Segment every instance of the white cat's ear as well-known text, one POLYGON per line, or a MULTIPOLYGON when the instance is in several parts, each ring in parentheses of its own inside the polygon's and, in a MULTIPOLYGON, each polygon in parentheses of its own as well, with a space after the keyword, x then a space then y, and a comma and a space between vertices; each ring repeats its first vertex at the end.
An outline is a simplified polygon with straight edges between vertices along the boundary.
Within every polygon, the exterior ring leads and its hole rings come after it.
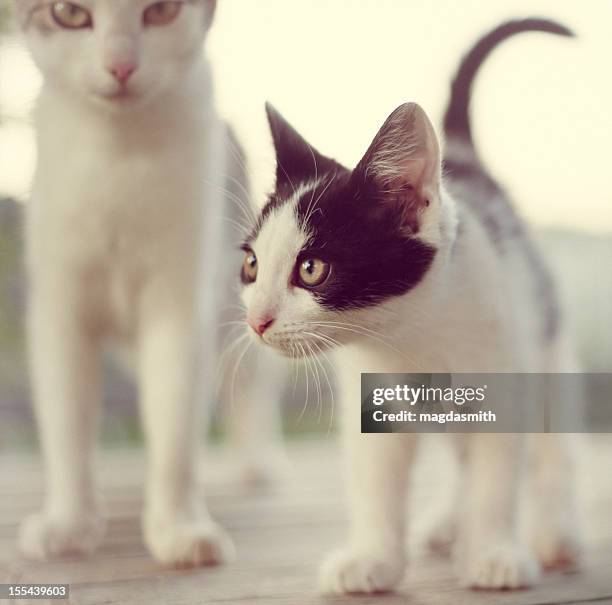
POLYGON ((207 29, 210 27, 213 21, 216 10, 217 0, 205 0, 206 22, 205 24, 207 29))
POLYGON ((276 179, 277 187, 288 186, 294 187, 301 183, 319 178, 330 172, 335 172, 338 168, 338 163, 322 155, 303 138, 271 103, 266 103, 266 111, 270 127, 277 160, 276 179))
POLYGON ((370 147, 354 172, 354 177, 362 186, 366 185, 374 195, 377 201, 386 204, 402 204, 402 216, 406 226, 413 232, 419 231, 420 216, 438 196, 441 176, 441 160, 439 143, 432 124, 423 109, 416 103, 406 103, 397 108, 388 118, 374 139, 370 147))
MULTIPOLYGON (((22 0, 12 0, 12 12, 15 16, 15 21, 19 26, 20 28, 24 29, 27 23, 27 17, 31 12, 33 8, 30 3, 25 2, 22 0)), ((9 9, 9 15, 11 12, 10 7, 9 9)))

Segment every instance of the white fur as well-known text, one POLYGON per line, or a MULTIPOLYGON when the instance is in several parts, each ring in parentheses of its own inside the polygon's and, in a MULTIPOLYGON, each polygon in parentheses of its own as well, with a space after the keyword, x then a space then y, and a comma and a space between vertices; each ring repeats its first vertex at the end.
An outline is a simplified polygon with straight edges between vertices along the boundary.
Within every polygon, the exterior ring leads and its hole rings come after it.
MULTIPOLYGON (((344 410, 344 436, 349 465, 351 534, 348 546, 327 560, 322 569, 321 588, 327 593, 374 592, 391 589, 402 579, 405 562, 405 494, 417 439, 413 434, 360 434, 360 372, 560 372, 574 370, 573 361, 562 336, 546 347, 538 323, 538 307, 530 285, 529 266, 518 248, 499 255, 478 220, 462 207, 463 235, 457 240, 457 203, 445 192, 439 180, 440 160, 437 143, 415 140, 407 153, 400 154, 404 167, 415 149, 435 170, 427 170, 422 186, 431 201, 420 217, 421 238, 438 246, 438 253, 424 280, 408 293, 367 309, 338 312, 325 311, 307 291, 288 284, 302 242, 308 238, 298 223, 291 201, 270 215, 252 246, 258 260, 259 274, 256 282, 245 287, 243 296, 249 313, 271 313, 277 320, 264 334, 263 341, 285 354, 302 355, 312 343, 321 348, 334 348, 338 379, 344 410)), ((450 501, 431 542, 450 542, 458 532, 457 559, 462 583, 477 588, 515 588, 531 585, 540 573, 535 551, 545 565, 578 556, 570 438, 551 435, 536 439, 538 458, 536 477, 540 530, 534 552, 520 539, 518 523, 519 486, 523 471, 525 435, 460 435, 456 440, 462 471, 460 494, 450 501)), ((388 156, 374 165, 397 180, 399 173, 389 167, 393 159, 388 156)), ((423 137, 436 136, 428 121, 417 128, 423 137)))
POLYGON ((257 287, 244 289, 243 298, 248 311, 247 315, 251 324, 257 324, 262 317, 276 317, 274 329, 267 331, 263 336, 264 341, 288 356, 296 356, 293 347, 296 330, 303 330, 305 321, 313 321, 321 316, 319 307, 305 290, 298 288, 288 288, 296 257, 308 240, 308 233, 304 233, 298 222, 296 211, 296 205, 300 197, 314 190, 315 182, 305 186, 298 187, 291 200, 272 212, 270 219, 264 224, 258 236, 256 245, 258 258, 260 253, 266 261, 260 267, 257 279, 257 287))
POLYGON ((144 427, 150 453, 143 524, 145 540, 156 560, 173 565, 217 563, 232 555, 232 543, 209 515, 197 489, 196 453, 202 425, 198 420, 200 401, 210 386, 217 284, 214 258, 218 255, 221 214, 220 178, 226 171, 223 144, 225 129, 213 110, 210 72, 201 51, 212 3, 204 0, 186 3, 178 20, 164 27, 142 29, 142 10, 150 3, 143 0, 82 0, 94 16, 95 29, 42 31, 26 18, 35 1, 20 6, 28 45, 45 78, 36 113, 39 159, 27 218, 27 261, 31 284, 29 317, 32 381, 46 470, 47 492, 44 510, 24 524, 20 541, 25 553, 39 557, 93 550, 102 536, 102 519, 92 476, 92 456, 100 395, 100 354, 103 343, 111 337, 134 352, 144 427), (127 85, 129 94, 116 98, 118 84, 108 70, 113 61, 127 53, 139 66, 127 85))

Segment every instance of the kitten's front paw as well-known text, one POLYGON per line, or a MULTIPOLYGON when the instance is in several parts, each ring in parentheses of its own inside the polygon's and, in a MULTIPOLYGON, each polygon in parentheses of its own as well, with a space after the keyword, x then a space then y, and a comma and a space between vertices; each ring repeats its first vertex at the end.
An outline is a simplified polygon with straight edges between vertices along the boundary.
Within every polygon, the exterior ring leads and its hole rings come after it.
POLYGON ((573 570, 579 567, 583 551, 582 542, 578 531, 571 528, 553 528, 542 524, 534 533, 532 540, 533 549, 541 565, 546 569, 568 569, 573 570))
POLYGON ((540 570, 537 561, 527 550, 517 545, 508 544, 496 546, 480 555, 475 556, 466 563, 462 576, 462 585, 478 589, 490 589, 497 590, 526 588, 535 584, 539 577, 540 570))
POLYGON ((151 554, 156 560, 164 565, 174 567, 190 567, 221 564, 232 560, 236 554, 232 541, 222 528, 207 517, 200 520, 181 521, 173 520, 154 521, 145 519, 144 526, 144 536, 145 542, 151 554))
POLYGON ((57 557, 73 555, 89 555, 99 546, 104 534, 105 524, 102 518, 96 514, 84 515, 65 520, 55 519, 43 513, 39 513, 24 520, 20 529, 19 538, 20 549, 26 557, 41 560, 57 557))
POLYGON ((388 592, 394 589, 400 581, 404 573, 405 561, 404 555, 392 558, 387 555, 380 555, 350 550, 344 550, 333 554, 325 561, 321 569, 320 578, 320 589, 325 594, 368 593, 388 592))

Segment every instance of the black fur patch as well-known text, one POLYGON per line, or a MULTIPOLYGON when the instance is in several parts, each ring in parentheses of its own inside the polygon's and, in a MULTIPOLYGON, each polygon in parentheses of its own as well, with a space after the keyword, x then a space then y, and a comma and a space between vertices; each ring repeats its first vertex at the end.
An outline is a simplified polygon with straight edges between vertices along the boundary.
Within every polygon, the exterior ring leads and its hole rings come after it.
POLYGON ((362 308, 375 305, 391 297, 405 294, 421 281, 433 261, 435 250, 417 239, 406 235, 401 229, 402 215, 399 206, 387 206, 380 210, 376 191, 359 186, 349 170, 342 169, 326 177, 314 191, 303 195, 297 205, 297 214, 310 236, 307 247, 302 253, 302 258, 311 257, 320 258, 331 264, 330 276, 320 289, 314 290, 314 295, 323 306, 332 309, 362 308))

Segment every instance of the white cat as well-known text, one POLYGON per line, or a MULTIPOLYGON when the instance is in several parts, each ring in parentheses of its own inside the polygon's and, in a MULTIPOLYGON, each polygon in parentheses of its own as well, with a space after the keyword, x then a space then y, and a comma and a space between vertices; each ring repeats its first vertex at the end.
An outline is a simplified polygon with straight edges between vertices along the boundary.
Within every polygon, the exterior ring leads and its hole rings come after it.
MULTIPOLYGON (((209 66, 201 49, 216 6, 214 0, 172 1, 132 0, 80 0, 76 2, 17 0, 15 6, 31 55, 45 78, 36 111, 38 164, 27 214, 27 262, 31 286, 29 316, 32 382, 46 472, 46 502, 42 512, 23 523, 20 540, 25 554, 40 557, 93 551, 103 535, 103 522, 92 475, 92 458, 101 392, 100 359, 103 344, 110 338, 131 350, 140 389, 143 425, 150 453, 143 524, 145 541, 156 560, 173 565, 206 564, 224 561, 234 552, 230 539, 211 518, 197 490, 196 452, 202 429, 200 406, 209 398, 217 364, 214 353, 220 275, 218 271, 223 234, 222 207, 225 178, 236 171, 236 163, 227 152, 228 132, 214 110, 209 66)), ((271 424, 245 431, 244 449, 249 456, 272 431, 271 424)), ((236 401, 247 406, 251 403, 245 395, 236 401)))
MULTIPOLYGON (((448 178, 442 178, 442 160, 438 139, 424 111, 415 104, 404 104, 390 115, 356 169, 350 170, 316 152, 271 106, 267 109, 277 155, 276 188, 244 246, 243 297, 253 338, 289 357, 301 357, 307 354, 333 352, 344 410, 343 429, 349 460, 351 538, 347 548, 332 556, 322 568, 322 590, 330 593, 387 591, 399 583, 405 568, 405 495, 417 439, 413 434, 361 434, 360 372, 567 372, 576 367, 557 314, 553 287, 527 231, 494 181, 486 174, 474 151, 468 115, 470 85, 483 59, 499 41, 517 32, 534 30, 569 35, 565 28, 541 19, 506 24, 485 37, 466 58, 456 79, 446 121, 448 178)), ((575 561, 578 549, 573 482, 573 455, 569 437, 538 436, 534 468, 538 513, 533 550, 519 536, 518 505, 525 436, 513 434, 474 434, 456 438, 463 469, 460 493, 451 501, 432 542, 451 541, 458 532, 457 557, 463 584, 481 588, 515 588, 531 585, 539 574, 539 561, 546 566, 575 561)))

